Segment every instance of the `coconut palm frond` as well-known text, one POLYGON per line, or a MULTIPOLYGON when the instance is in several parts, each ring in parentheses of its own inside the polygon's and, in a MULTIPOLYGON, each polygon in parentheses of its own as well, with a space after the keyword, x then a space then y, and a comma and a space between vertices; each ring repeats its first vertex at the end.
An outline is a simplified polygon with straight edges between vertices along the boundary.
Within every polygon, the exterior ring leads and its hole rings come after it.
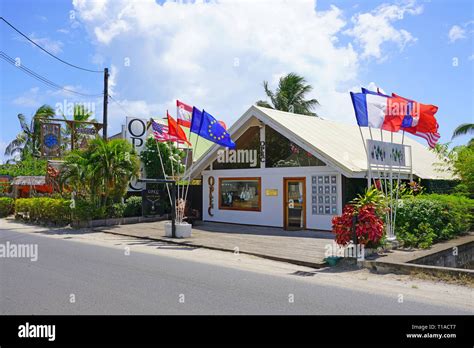
POLYGON ((318 116, 313 111, 319 104, 318 100, 313 98, 314 99, 306 100, 306 95, 312 91, 313 87, 307 83, 303 77, 293 73, 289 73, 289 74, 280 78, 275 92, 271 91, 268 86, 268 82, 264 80, 263 85, 265 93, 270 100, 270 103, 261 100, 256 103, 259 106, 268 107, 284 111, 291 111, 295 113, 314 116, 318 116))
POLYGON ((452 137, 453 138, 467 134, 473 134, 474 132, 474 124, 472 123, 466 123, 459 125, 454 131, 452 137))

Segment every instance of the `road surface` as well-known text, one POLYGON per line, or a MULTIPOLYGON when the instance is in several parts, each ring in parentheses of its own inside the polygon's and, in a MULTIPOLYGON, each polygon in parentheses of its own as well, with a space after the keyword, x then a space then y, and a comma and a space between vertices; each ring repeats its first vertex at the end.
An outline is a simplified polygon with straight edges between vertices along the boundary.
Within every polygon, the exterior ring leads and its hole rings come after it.
MULTIPOLYGON (((0 244, 38 244, 38 261, 32 261, 27 258, 0 258, 0 314, 228 314, 445 314, 473 314, 472 302, 456 307, 435 303, 410 295, 417 290, 395 293, 364 291, 353 278, 347 277, 346 286, 329 281, 313 280, 293 274, 283 276, 230 267, 216 256, 215 262, 201 262, 188 257, 182 258, 168 256, 177 247, 167 246, 168 253, 135 251, 135 246, 145 242, 138 240, 129 240, 125 249, 119 242, 109 241, 109 245, 78 242, 71 236, 52 237, 0 228, 0 244)), ((181 248, 180 253, 188 254, 195 251, 181 248)), ((311 278, 323 277, 323 274, 317 274, 311 278)), ((232 257, 232 253, 223 253, 228 257, 232 257)))

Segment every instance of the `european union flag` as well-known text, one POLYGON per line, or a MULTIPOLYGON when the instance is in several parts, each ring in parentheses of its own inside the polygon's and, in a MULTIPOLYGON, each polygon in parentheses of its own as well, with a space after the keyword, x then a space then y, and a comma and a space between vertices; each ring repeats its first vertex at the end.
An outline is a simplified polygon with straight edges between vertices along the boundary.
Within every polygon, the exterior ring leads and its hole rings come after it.
POLYGON ((194 107, 193 108, 193 112, 191 122, 190 132, 196 133, 196 134, 217 144, 230 148, 235 148, 235 143, 231 139, 230 135, 225 129, 215 118, 205 111, 201 111, 194 107))

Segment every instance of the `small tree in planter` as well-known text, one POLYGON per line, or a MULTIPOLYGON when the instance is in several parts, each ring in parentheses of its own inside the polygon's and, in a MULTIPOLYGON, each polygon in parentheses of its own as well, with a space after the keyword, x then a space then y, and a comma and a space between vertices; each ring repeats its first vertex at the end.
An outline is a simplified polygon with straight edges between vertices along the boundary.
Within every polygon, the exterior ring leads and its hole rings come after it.
POLYGON ((357 243, 369 248, 375 248, 380 245, 384 236, 384 217, 387 210, 387 206, 383 193, 375 188, 367 190, 365 194, 359 196, 344 207, 342 216, 335 216, 332 220, 332 230, 336 236, 335 240, 338 245, 345 246, 353 242, 353 225, 355 217, 355 231, 357 238, 357 243))

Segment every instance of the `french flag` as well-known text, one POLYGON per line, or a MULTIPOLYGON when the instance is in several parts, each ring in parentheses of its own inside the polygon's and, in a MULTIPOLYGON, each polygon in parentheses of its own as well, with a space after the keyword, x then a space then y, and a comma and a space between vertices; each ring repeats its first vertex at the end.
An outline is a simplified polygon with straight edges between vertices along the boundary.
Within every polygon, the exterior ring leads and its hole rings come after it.
POLYGON ((378 92, 374 92, 364 88, 362 88, 362 93, 368 95, 375 95, 387 98, 392 98, 388 104, 390 105, 389 110, 393 115, 397 115, 396 120, 397 126, 400 121, 401 116, 401 125, 398 129, 406 131, 414 135, 425 139, 430 147, 434 148, 440 138, 440 134, 438 132, 438 124, 435 117, 438 107, 433 105, 422 104, 407 98, 402 97, 394 93, 390 96, 378 92))
POLYGON ((358 125, 362 127, 368 127, 381 128, 388 131, 397 132, 402 125, 403 117, 398 111, 399 103, 406 104, 406 101, 363 89, 363 93, 350 93, 358 125))

